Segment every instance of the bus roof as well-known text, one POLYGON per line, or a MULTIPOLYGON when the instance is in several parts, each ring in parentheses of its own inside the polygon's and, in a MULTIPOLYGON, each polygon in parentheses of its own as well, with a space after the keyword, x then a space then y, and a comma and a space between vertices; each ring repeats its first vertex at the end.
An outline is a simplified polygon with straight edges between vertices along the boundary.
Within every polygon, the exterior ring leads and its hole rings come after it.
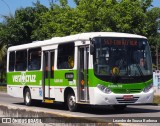
POLYGON ((69 42, 76 41, 81 41, 79 40, 86 41, 90 39, 90 38, 97 37, 119 37, 134 38, 142 38, 146 39, 146 37, 138 35, 125 33, 111 32, 89 32, 87 33, 82 33, 68 36, 62 37, 54 37, 50 39, 41 41, 35 41, 31 43, 21 45, 13 46, 8 48, 8 51, 12 51, 25 49, 39 47, 48 45, 52 45, 56 44, 69 42))

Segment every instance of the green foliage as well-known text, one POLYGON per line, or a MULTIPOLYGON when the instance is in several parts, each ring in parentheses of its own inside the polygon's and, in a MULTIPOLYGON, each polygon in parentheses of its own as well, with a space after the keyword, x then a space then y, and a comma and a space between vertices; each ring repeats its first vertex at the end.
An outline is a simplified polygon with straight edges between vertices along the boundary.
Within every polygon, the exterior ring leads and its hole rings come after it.
POLYGON ((6 54, 6 50, 7 51, 6 45, 2 44, 0 46, 0 61, 1 63, 3 58, 6 54))
POLYGON ((68 2, 67 0, 60 0, 60 5, 62 6, 66 6, 68 2))
POLYGON ((39 17, 49 9, 47 8, 39 3, 40 2, 38 2, 34 4, 34 7, 29 7, 23 8, 16 10, 14 17, 10 16, 5 18, 5 21, 3 25, 3 29, 0 32, 0 36, 2 33, 1 40, 8 45, 14 45, 28 43, 33 41, 32 36, 34 30, 36 30, 39 25, 40 19, 39 17))
POLYGON ((158 104, 160 104, 160 96, 158 95, 154 95, 153 103, 158 104))
POLYGON ((74 0, 75 4, 78 5, 79 5, 80 0, 74 0))
POLYGON ((105 31, 122 32, 138 34, 144 35, 150 38, 157 36, 157 31, 158 23, 156 22, 159 17, 160 19, 160 8, 150 8, 151 6, 152 0, 72 0, 78 5, 74 8, 71 8, 68 4, 68 0, 59 0, 59 5, 54 3, 50 4, 50 7, 48 8, 44 6, 38 1, 35 3, 33 3, 34 7, 28 7, 19 9, 16 11, 14 16, 10 16, 6 17, 4 22, 0 25, 1 31, 0 30, 1 41, 7 44, 17 45, 18 44, 28 43, 37 40, 41 40, 48 39, 55 36, 63 36, 82 32, 105 31))
POLYGON ((6 47, 12 45, 16 45, 28 43, 38 40, 43 40, 51 38, 57 36, 62 36, 79 33, 86 32, 120 32, 131 33, 143 35, 149 38, 150 44, 151 44, 152 54, 155 55, 155 49, 156 45, 160 45, 160 36, 157 32, 158 27, 160 28, 160 12, 160 8, 151 8, 152 0, 72 0, 78 5, 74 8, 71 8, 68 4, 68 0, 59 0, 59 4, 53 3, 49 1, 51 6, 48 8, 43 5, 38 0, 35 4, 34 2, 32 7, 21 8, 16 10, 14 16, 10 15, 11 16, 4 16, 4 22, 0 23, 0 61, 2 61, 0 65, 1 69, 5 69, 5 64, 6 47))
POLYGON ((0 92, 7 92, 7 86, 1 86, 1 83, 0 85, 0 92))

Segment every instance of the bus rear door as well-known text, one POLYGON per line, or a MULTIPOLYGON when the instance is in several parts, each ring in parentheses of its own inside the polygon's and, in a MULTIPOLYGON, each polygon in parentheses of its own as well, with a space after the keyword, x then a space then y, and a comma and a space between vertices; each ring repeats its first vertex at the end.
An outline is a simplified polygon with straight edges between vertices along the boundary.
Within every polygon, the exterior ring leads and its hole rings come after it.
POLYGON ((54 50, 50 50, 48 51, 44 51, 43 54, 43 86, 42 84, 43 92, 43 102, 49 103, 53 103, 54 102, 54 98, 51 98, 51 90, 54 90, 50 87, 53 82, 54 74, 54 54, 55 56, 54 50))

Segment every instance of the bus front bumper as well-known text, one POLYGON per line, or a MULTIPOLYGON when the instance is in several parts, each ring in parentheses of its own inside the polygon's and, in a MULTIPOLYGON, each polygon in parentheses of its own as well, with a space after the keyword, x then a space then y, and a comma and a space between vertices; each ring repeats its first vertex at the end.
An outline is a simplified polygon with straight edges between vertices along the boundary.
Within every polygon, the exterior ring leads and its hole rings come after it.
POLYGON ((129 94, 117 94, 113 93, 107 94, 101 91, 97 88, 94 88, 95 95, 94 96, 94 103, 92 104, 99 105, 113 105, 118 104, 116 105, 125 104, 145 104, 152 103, 153 101, 154 90, 152 89, 151 89, 146 93, 143 92, 143 91, 139 93, 129 94))

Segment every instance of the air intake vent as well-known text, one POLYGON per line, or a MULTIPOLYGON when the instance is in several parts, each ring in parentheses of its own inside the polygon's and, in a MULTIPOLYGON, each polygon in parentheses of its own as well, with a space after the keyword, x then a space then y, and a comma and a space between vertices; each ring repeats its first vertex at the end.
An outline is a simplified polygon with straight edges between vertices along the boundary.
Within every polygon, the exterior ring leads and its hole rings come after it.
POLYGON ((138 97, 133 97, 133 99, 130 99, 126 100, 122 97, 118 97, 116 98, 119 104, 120 103, 134 103, 140 98, 138 97))

